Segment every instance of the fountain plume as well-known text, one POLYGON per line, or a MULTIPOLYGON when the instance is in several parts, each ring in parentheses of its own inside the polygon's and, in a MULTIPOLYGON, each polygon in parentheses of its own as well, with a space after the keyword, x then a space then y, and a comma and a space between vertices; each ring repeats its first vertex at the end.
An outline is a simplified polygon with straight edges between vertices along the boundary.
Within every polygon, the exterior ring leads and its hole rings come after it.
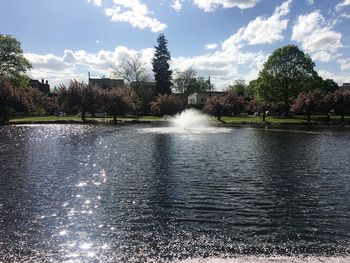
POLYGON ((186 110, 178 114, 177 114, 169 120, 170 124, 172 127, 176 127, 184 129, 192 129, 205 128, 209 126, 209 120, 208 116, 195 109, 186 109, 186 110))

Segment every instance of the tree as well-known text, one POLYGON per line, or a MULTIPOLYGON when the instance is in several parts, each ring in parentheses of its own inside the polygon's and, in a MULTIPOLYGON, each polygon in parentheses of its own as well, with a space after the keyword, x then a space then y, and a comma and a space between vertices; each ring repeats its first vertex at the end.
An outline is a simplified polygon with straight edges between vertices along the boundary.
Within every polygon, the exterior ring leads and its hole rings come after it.
POLYGON ((196 82, 196 76, 197 74, 195 70, 193 69, 188 69, 184 71, 177 71, 176 73, 176 77, 174 80, 174 87, 177 92, 180 93, 186 94, 187 96, 190 94, 191 87, 192 87, 194 82, 196 82))
POLYGON ((155 115, 159 116, 170 115, 174 115, 182 111, 185 107, 185 101, 180 97, 174 94, 159 94, 155 99, 155 100, 150 103, 151 105, 151 110, 155 115))
POLYGON ((334 94, 332 92, 328 92, 322 99, 321 107, 321 111, 326 114, 326 123, 328 124, 330 121, 330 116, 329 112, 334 109, 334 94))
POLYGON ((344 116, 348 114, 350 114, 350 90, 343 89, 345 90, 338 90, 333 93, 334 103, 334 109, 335 113, 341 115, 341 119, 343 123, 344 121, 344 116))
POLYGON ((325 79, 327 80, 323 80, 323 84, 320 88, 322 91, 326 93, 331 92, 335 92, 339 87, 338 85, 334 80, 330 79, 325 79))
POLYGON ((172 78, 172 72, 169 65, 168 61, 171 59, 170 54, 167 47, 167 41, 164 34, 160 34, 157 40, 158 45, 155 48, 155 53, 152 61, 154 76, 156 83, 156 94, 171 94, 172 78))
POLYGON ((316 113, 314 112, 320 111, 322 102, 323 101, 323 97, 322 93, 320 89, 316 89, 308 92, 303 92, 299 94, 297 98, 294 102, 291 108, 291 110, 297 112, 307 114, 307 121, 310 122, 311 120, 311 114, 316 113))
POLYGON ((32 103, 31 99, 24 90, 20 90, 13 87, 11 83, 5 78, 0 76, 0 124, 6 124, 8 121, 10 116, 16 113, 16 112, 21 113, 28 113, 32 108, 32 103))
POLYGON ((233 84, 228 86, 227 91, 232 91, 237 93, 237 95, 246 97, 246 91, 247 85, 246 85, 244 80, 235 80, 233 84))
POLYGON ((32 100, 33 104, 33 110, 35 114, 40 115, 45 114, 54 115, 58 110, 58 106, 57 102, 56 97, 49 94, 47 95, 42 93, 42 92, 35 88, 28 88, 28 96, 30 96, 32 100))
POLYGON ((139 55, 125 55, 121 62, 117 65, 116 66, 114 70, 114 76, 121 78, 125 80, 130 84, 131 84, 132 82, 137 83, 148 80, 147 79, 147 77, 145 73, 146 71, 146 66, 144 62, 143 63, 139 55))
POLYGON ((336 91, 339 87, 338 84, 331 79, 327 79, 325 80, 321 77, 320 76, 316 76, 315 78, 307 83, 306 82, 305 90, 307 90, 320 89, 322 93, 327 94, 328 92, 332 92, 336 91))
POLYGON ((282 102, 284 105, 284 109, 286 113, 289 111, 291 102, 297 97, 300 92, 307 91, 307 83, 315 79, 317 73, 314 69, 315 65, 310 56, 305 54, 296 46, 292 45, 289 45, 278 49, 273 52, 265 63, 262 70, 260 71, 258 79, 258 95, 267 101, 272 101, 276 103, 282 102))
POLYGON ((23 51, 22 51, 20 42, 15 38, 11 37, 10 35, 6 35, 0 34, 0 75, 8 79, 14 86, 19 87, 28 84, 28 78, 23 74, 28 70, 32 68, 30 63, 23 55, 23 51))
POLYGON ((83 122, 85 122, 86 113, 89 112, 94 115, 95 110, 98 106, 100 88, 75 80, 71 80, 68 87, 63 85, 59 88, 58 97, 58 102, 67 112, 72 113, 76 113, 81 110, 81 117, 83 122))
POLYGON ((103 98, 102 100, 104 105, 103 107, 107 112, 113 116, 113 119, 116 124, 117 121, 117 115, 121 115, 126 113, 130 111, 134 111, 137 109, 138 103, 138 99, 137 95, 133 89, 129 87, 125 86, 121 86, 116 89, 109 90, 105 90, 103 93, 103 98))
POLYGON ((254 99, 257 95, 257 91, 258 81, 256 80, 252 80, 252 82, 251 80, 247 86, 246 85, 245 94, 246 92, 245 96, 251 99, 254 99))
POLYGON ((187 69, 189 70, 182 71, 178 71, 175 79, 174 80, 174 86, 175 90, 179 93, 183 93, 186 97, 196 92, 202 92, 209 91, 211 87, 210 85, 209 87, 209 82, 202 77, 200 76, 197 77, 197 72, 193 69, 187 69))
POLYGON ((231 92, 227 92, 222 96, 215 96, 207 100, 203 109, 204 112, 211 114, 215 116, 220 120, 221 120, 221 116, 231 116, 238 113, 242 112, 244 109, 244 99, 243 97, 238 95, 237 93, 230 91, 231 92))

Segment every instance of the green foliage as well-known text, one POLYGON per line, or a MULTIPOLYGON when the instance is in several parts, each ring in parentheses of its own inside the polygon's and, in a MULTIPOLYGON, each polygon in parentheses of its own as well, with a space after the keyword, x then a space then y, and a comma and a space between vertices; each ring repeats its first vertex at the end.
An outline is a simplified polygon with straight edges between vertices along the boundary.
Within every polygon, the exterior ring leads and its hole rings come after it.
POLYGON ((324 80, 322 77, 318 76, 317 76, 312 80, 310 80, 307 84, 306 82, 305 89, 306 91, 310 90, 319 89, 323 94, 327 94, 328 92, 332 92, 336 91, 339 87, 337 83, 335 83, 332 79, 328 79, 324 80))
POLYGON ((185 100, 181 97, 177 96, 174 94, 159 94, 155 99, 155 100, 150 103, 151 107, 151 110, 156 116, 173 115, 180 112, 185 109, 185 100))
POLYGON ((187 97, 191 94, 198 92, 203 92, 208 91, 212 88, 209 84, 208 80, 206 80, 202 77, 201 76, 197 76, 196 71, 193 69, 189 69, 189 70, 177 72, 177 76, 174 80, 174 87, 177 92, 183 94, 187 97))
POLYGON ((164 34, 160 34, 157 40, 158 45, 155 48, 155 53, 152 62, 154 76, 156 83, 156 94, 171 94, 172 78, 172 72, 169 65, 168 61, 171 59, 170 54, 167 47, 167 41, 164 34))
POLYGON ((235 80, 233 84, 228 86, 227 90, 230 91, 235 92, 237 95, 246 97, 246 90, 247 86, 244 80, 235 80))
POLYGON ((23 51, 22 51, 20 42, 15 38, 11 37, 10 35, 6 35, 0 34, 0 76, 7 78, 11 82, 13 86, 18 87, 23 87, 28 84, 29 80, 24 74, 27 70, 33 68, 29 62, 23 55, 23 51))
POLYGON ((305 54, 296 46, 292 45, 289 45, 275 50, 265 63, 259 74, 257 88, 259 96, 265 100, 277 103, 283 102, 284 106, 284 110, 288 112, 291 102, 297 97, 300 92, 307 91, 307 85, 317 77, 317 73, 314 69, 315 65, 310 56, 305 54))

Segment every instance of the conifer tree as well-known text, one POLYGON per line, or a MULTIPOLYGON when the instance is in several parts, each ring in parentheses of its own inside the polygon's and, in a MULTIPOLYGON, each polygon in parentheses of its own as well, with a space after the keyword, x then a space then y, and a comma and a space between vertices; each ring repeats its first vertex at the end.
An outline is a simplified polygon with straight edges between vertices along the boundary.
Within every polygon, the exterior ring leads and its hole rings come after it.
POLYGON ((170 54, 167 47, 167 41, 164 34, 160 34, 157 40, 158 45, 155 48, 155 52, 154 56, 152 60, 153 70, 156 83, 156 94, 171 94, 172 78, 172 72, 169 65, 168 61, 171 59, 170 54))

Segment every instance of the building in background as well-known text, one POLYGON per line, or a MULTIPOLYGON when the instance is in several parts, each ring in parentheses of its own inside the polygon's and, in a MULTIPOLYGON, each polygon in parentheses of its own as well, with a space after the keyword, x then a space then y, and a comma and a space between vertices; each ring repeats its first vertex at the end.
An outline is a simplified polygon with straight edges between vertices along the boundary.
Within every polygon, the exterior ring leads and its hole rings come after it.
POLYGON ((116 88, 119 86, 123 86, 124 84, 124 80, 122 79, 113 79, 104 77, 104 76, 100 78, 92 78, 90 77, 90 73, 88 73, 88 83, 91 85, 95 85, 103 89, 109 89, 116 88))
POLYGON ((188 96, 188 105, 203 107, 206 102, 206 100, 212 97, 217 96, 222 96, 226 93, 225 92, 213 91, 210 91, 206 92, 197 92, 192 94, 188 96))
POLYGON ((50 93, 50 85, 48 84, 48 80, 44 81, 44 79, 41 80, 41 82, 37 80, 30 79, 30 86, 33 88, 37 89, 43 93, 46 94, 50 93))
POLYGON ((345 89, 350 89, 350 83, 343 83, 343 85, 338 88, 345 89))

